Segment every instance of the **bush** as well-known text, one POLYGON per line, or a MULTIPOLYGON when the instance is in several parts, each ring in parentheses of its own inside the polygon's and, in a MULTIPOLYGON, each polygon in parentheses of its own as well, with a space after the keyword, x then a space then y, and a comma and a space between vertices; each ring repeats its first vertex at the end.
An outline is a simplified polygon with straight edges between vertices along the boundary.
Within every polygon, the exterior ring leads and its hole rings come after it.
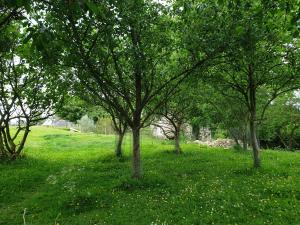
POLYGON ((96 133, 101 134, 114 134, 115 132, 112 125, 112 120, 109 118, 102 118, 98 119, 98 120, 96 124, 96 133))
POLYGON ((79 126, 81 131, 84 132, 95 132, 96 128, 96 127, 93 120, 91 119, 86 115, 84 115, 81 119, 77 121, 77 122, 79 126))

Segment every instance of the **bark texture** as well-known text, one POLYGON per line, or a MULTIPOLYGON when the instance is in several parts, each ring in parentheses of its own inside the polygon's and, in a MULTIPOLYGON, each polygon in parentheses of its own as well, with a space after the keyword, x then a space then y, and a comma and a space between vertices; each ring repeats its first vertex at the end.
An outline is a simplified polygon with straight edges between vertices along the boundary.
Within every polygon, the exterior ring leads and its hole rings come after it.
POLYGON ((141 163, 140 158, 140 129, 138 128, 132 130, 133 144, 133 177, 138 179, 142 177, 141 163))
POLYGON ((120 132, 119 134, 118 132, 117 142, 116 146, 115 153, 117 157, 121 157, 123 156, 122 145, 125 133, 120 132))
POLYGON ((256 105, 256 85, 254 77, 254 73, 252 65, 249 65, 248 77, 249 81, 249 102, 250 118, 250 122, 249 120, 250 126, 250 134, 251 142, 253 153, 253 166, 256 168, 261 166, 260 156, 259 151, 259 146, 257 138, 257 130, 256 105))

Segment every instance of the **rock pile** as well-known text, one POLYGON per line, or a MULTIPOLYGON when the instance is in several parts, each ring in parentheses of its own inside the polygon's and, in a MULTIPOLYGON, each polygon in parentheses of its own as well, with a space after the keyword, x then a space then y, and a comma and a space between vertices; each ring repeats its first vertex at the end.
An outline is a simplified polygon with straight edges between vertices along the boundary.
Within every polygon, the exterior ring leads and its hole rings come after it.
POLYGON ((235 144, 234 140, 230 139, 215 139, 217 140, 205 141, 196 140, 192 143, 195 143, 201 145, 206 145, 210 147, 218 147, 227 149, 232 148, 235 144))

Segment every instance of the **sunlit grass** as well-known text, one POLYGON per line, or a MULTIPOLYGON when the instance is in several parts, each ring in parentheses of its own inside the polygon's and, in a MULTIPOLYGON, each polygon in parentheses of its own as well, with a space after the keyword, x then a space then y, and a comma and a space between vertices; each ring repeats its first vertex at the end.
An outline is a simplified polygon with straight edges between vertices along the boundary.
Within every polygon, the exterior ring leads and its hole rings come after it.
POLYGON ((172 153, 173 147, 172 142, 156 140, 144 135, 142 141, 142 155, 144 178, 138 181, 131 179, 131 155, 130 151, 131 143, 130 135, 125 138, 125 157, 121 160, 117 160, 114 156, 114 149, 115 137, 106 135, 84 134, 73 133, 60 129, 34 127, 30 136, 25 151, 25 157, 15 162, 8 162, 0 164, 0 225, 12 225, 23 224, 22 215, 26 207, 26 224, 35 225, 54 224, 55 220, 61 225, 118 224, 126 225, 163 224, 300 224, 300 157, 299 153, 270 151, 262 152, 263 168, 256 170, 252 169, 251 154, 229 150, 207 148, 192 144, 183 144, 184 155, 176 155, 172 153))

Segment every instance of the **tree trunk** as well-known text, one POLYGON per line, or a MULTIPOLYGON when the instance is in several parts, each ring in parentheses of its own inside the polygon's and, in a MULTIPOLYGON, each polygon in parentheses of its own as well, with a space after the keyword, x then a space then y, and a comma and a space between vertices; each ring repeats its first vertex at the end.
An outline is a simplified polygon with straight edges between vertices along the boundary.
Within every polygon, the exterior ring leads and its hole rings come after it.
POLYGON ((247 138, 243 137, 243 141, 242 139, 243 145, 243 150, 246 150, 244 151, 248 150, 247 142, 247 138))
POLYGON ((18 156, 20 155, 22 150, 23 150, 24 146, 30 131, 29 128, 29 126, 25 128, 24 134, 22 140, 20 143, 16 153, 17 153, 17 157, 18 156))
POLYGON ((4 144, 2 138, 2 134, 0 130, 0 159, 6 158, 7 154, 5 150, 4 144))
POLYGON ((256 134, 256 121, 251 118, 250 121, 250 135, 251 141, 253 152, 254 167, 260 167, 261 165, 260 157, 259 152, 259 147, 256 134))
POLYGON ((124 139, 125 131, 124 133, 122 132, 118 132, 117 137, 118 135, 117 140, 116 147, 115 151, 116 157, 121 157, 123 156, 122 149, 123 137, 124 139))
POLYGON ((7 154, 3 146, 0 146, 0 160, 3 159, 7 158, 7 154))
POLYGON ((237 137, 236 136, 231 134, 232 137, 234 141, 237 146, 240 146, 240 144, 237 137))
POLYGON ((281 134, 281 133, 280 129, 277 135, 280 141, 286 150, 287 149, 289 148, 288 145, 284 139, 281 134))
POLYGON ((115 151, 116 157, 122 157, 123 153, 122 152, 122 146, 124 137, 127 130, 127 124, 125 121, 125 120, 116 117, 116 114, 113 113, 115 112, 111 110, 110 113, 112 120, 113 128, 116 134, 116 142, 115 151))
POLYGON ((140 128, 138 127, 133 129, 132 129, 133 147, 133 177, 137 179, 138 179, 142 177, 141 165, 140 154, 140 128))
POLYGON ((260 167, 261 163, 259 153, 259 146, 257 138, 257 129, 256 124, 257 126, 256 115, 256 82, 255 82, 253 66, 251 63, 249 66, 249 72, 248 76, 249 80, 249 98, 250 122, 250 136, 253 153, 253 164, 255 168, 260 167))
POLYGON ((245 128, 242 134, 242 146, 244 151, 245 149, 245 152, 248 148, 247 132, 247 128, 245 128))
POLYGON ((294 137, 295 131, 299 128, 298 125, 293 127, 291 132, 287 141, 288 143, 288 149, 293 149, 295 146, 295 142, 296 144, 294 137))
POLYGON ((181 125, 178 125, 177 129, 175 126, 175 133, 174 137, 175 143, 175 152, 176 154, 180 154, 181 153, 180 140, 180 131, 181 125))
POLYGON ((174 138, 175 140, 175 152, 176 154, 180 154, 181 153, 180 140, 180 135, 178 134, 176 134, 174 138))

